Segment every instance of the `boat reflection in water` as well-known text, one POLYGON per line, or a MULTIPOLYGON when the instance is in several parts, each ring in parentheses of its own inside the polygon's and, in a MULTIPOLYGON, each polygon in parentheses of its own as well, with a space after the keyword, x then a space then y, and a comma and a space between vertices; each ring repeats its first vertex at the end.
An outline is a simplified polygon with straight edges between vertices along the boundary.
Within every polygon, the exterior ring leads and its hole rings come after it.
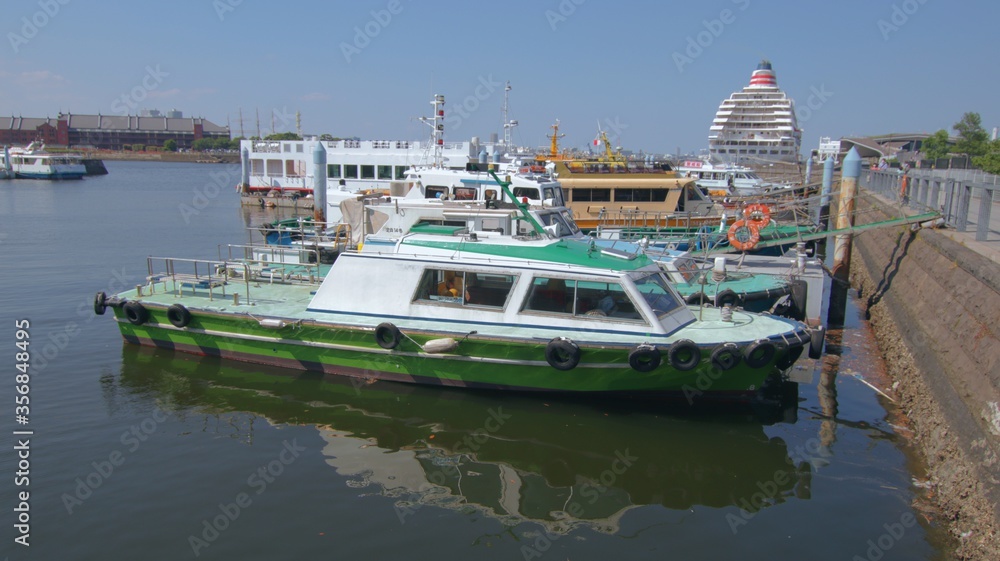
MULTIPOLYGON (((618 532, 620 518, 632 508, 653 504, 682 511, 699 505, 714 508, 735 506, 751 512, 790 500, 808 499, 811 473, 808 464, 800 465, 783 440, 766 436, 761 420, 753 414, 665 415, 661 407, 644 404, 491 393, 380 382, 372 384, 317 374, 281 376, 281 370, 208 358, 187 359, 166 351, 126 345, 122 350, 121 389, 138 396, 153 396, 163 408, 190 418, 192 411, 211 416, 241 412, 265 418, 272 424, 315 425, 323 440, 325 461, 363 495, 374 494, 393 498, 400 522, 429 506, 488 515, 509 526, 531 521, 558 535, 582 526, 607 534, 618 532)), ((106 385, 109 403, 118 401, 116 384, 106 385)), ((252 443, 253 422, 241 436, 252 443)))

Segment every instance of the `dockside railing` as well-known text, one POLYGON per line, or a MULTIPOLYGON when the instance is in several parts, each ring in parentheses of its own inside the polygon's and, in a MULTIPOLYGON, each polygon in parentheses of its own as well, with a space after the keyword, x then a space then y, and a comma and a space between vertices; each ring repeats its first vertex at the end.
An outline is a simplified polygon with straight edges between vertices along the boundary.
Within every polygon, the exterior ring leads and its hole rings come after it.
POLYGON ((987 241, 990 233, 1000 234, 996 229, 990 230, 994 202, 1000 202, 1000 197, 996 193, 1000 188, 996 176, 963 174, 950 174, 946 171, 912 169, 903 174, 898 170, 863 170, 860 180, 861 187, 902 206, 915 210, 932 210, 940 212, 946 224, 961 233, 975 228, 975 241, 987 241))

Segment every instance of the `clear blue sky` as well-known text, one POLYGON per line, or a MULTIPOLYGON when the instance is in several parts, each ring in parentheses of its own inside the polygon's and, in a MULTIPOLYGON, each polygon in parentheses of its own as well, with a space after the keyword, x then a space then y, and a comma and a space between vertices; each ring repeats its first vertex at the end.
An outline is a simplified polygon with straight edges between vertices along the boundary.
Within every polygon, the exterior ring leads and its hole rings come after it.
POLYGON ((987 131, 1000 124, 997 94, 1000 89, 1000 4, 993 1, 894 0, 797 1, 729 0, 678 2, 586 0, 512 0, 504 2, 389 0, 322 2, 243 0, 181 0, 170 2, 55 0, 8 0, 0 26, 0 115, 54 116, 60 111, 112 114, 133 108, 176 109, 223 124, 229 121, 236 136, 241 107, 247 136, 256 132, 255 111, 260 111, 262 130, 269 132, 274 111, 278 130, 295 130, 294 112, 301 111, 304 132, 378 139, 425 139, 427 128, 414 118, 430 114, 433 93, 447 96, 448 141, 500 132, 503 81, 511 81, 511 117, 521 122, 513 137, 519 144, 542 145, 552 123, 559 118, 566 145, 583 146, 595 137, 599 121, 623 147, 657 152, 692 151, 707 147, 708 128, 720 101, 745 85, 760 58, 771 59, 780 85, 798 103, 804 155, 822 137, 947 130, 968 110, 980 113, 987 131))

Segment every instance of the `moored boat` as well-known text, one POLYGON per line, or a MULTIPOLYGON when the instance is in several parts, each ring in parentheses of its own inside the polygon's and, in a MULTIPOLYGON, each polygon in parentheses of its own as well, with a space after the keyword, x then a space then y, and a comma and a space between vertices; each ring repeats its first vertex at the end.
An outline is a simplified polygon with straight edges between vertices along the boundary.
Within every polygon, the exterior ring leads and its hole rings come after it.
POLYGON ((708 160, 685 160, 675 169, 680 176, 695 179, 698 186, 707 191, 711 197, 720 199, 729 197, 761 195, 773 186, 762 179, 753 169, 733 164, 716 164, 708 160))
POLYGON ((79 155, 73 154, 58 154, 47 152, 43 144, 37 144, 33 142, 24 148, 15 147, 5 150, 3 154, 4 162, 0 163, 0 168, 8 170, 8 174, 16 178, 57 180, 62 179, 79 179, 86 175, 87 171, 79 155))
POLYGON ((486 230, 468 232, 456 227, 451 235, 410 233, 393 245, 340 254, 320 284, 313 276, 263 276, 250 263, 149 258, 147 284, 111 297, 98 293, 93 306, 99 315, 111 306, 125 341, 233 359, 363 378, 501 390, 750 398, 781 377, 811 342, 811 330, 797 321, 725 308, 689 308, 653 261, 646 256, 606 250, 583 241, 556 237, 526 214, 535 231, 514 236, 486 230))

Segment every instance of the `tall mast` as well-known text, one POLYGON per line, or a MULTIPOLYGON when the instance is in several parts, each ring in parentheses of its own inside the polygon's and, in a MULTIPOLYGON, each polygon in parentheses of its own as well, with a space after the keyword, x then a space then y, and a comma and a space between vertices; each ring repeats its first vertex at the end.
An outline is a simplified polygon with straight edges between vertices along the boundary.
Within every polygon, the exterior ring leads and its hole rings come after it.
POLYGON ((564 137, 565 134, 558 134, 559 125, 559 121, 557 118, 555 122, 551 127, 553 130, 553 134, 547 137, 551 139, 550 152, 550 157, 554 159, 558 156, 558 138, 564 137))
POLYGON ((518 126, 518 120, 509 120, 509 92, 512 88, 508 80, 505 85, 504 102, 502 112, 504 135, 504 147, 509 150, 512 145, 512 128, 518 126))
POLYGON ((434 148, 434 167, 443 168, 444 111, 445 97, 441 94, 435 94, 433 101, 431 103, 434 112, 432 117, 420 117, 419 120, 432 127, 431 138, 431 142, 434 148))

